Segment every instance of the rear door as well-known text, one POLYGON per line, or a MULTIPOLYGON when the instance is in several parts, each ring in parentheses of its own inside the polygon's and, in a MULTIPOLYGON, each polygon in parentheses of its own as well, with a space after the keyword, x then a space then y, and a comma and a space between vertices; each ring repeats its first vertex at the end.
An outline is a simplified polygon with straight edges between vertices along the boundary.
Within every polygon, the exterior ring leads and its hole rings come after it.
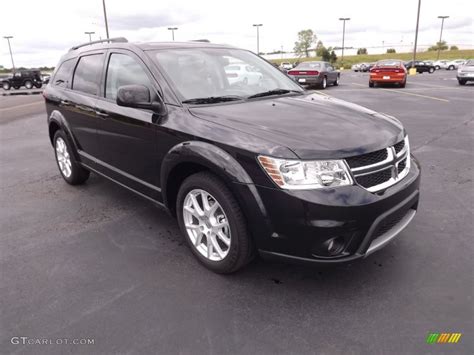
POLYGON ((117 90, 124 85, 142 85, 149 88, 152 100, 157 98, 157 89, 149 71, 141 59, 132 52, 127 50, 110 50, 107 56, 107 67, 105 72, 103 89, 100 100, 97 101, 96 110, 100 116, 98 128, 98 136, 100 148, 97 164, 104 173, 122 183, 148 196, 155 197, 160 189, 156 187, 159 183, 159 168, 156 157, 157 147, 157 141, 156 116, 152 111, 118 106, 116 102, 117 90))
POLYGON ((97 133, 97 125, 98 117, 95 112, 97 97, 99 93, 101 76, 103 69, 105 57, 105 52, 101 51, 97 52, 90 52, 81 56, 76 64, 72 80, 71 90, 64 90, 60 104, 67 113, 66 117, 76 141, 78 151, 85 163, 93 163, 93 157, 98 156, 99 152, 97 133))

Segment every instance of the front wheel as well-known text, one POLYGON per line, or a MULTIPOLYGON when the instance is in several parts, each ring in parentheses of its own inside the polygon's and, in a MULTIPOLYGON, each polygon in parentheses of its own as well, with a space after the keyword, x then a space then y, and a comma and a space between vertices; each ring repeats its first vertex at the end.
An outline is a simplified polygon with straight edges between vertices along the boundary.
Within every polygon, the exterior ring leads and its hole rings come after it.
POLYGON ((334 86, 338 86, 339 84, 340 77, 339 74, 336 78, 335 83, 334 81, 334 86))
POLYGON ((67 137, 63 131, 59 130, 55 133, 53 142, 54 144, 56 161, 59 169, 62 176, 66 182, 72 185, 76 185, 84 183, 89 177, 90 172, 84 169, 74 158, 73 153, 73 149, 69 142, 67 137))
POLYGON ((448 70, 454 70, 454 66, 452 65, 451 64, 448 68, 448 70))
POLYGON ((440 66, 438 64, 435 68, 436 70, 440 70, 440 66))
POLYGON ((231 273, 241 268, 250 261, 253 255, 253 246, 246 225, 245 219, 241 209, 232 193, 224 182, 211 173, 203 172, 189 176, 183 183, 178 193, 177 202, 177 214, 179 226, 187 241, 190 248, 199 261, 209 269, 217 273, 231 273))
POLYGON ((430 74, 434 73, 435 69, 433 68, 429 68, 429 72, 430 74))
POLYGON ((465 85, 466 84, 466 80, 460 79, 458 79, 459 86, 460 85, 465 85))
POLYGON ((41 88, 43 84, 41 83, 37 83, 39 84, 35 84, 35 87, 39 89, 41 88))
POLYGON ((11 86, 10 83, 6 82, 2 83, 2 88, 5 90, 10 90, 11 86))

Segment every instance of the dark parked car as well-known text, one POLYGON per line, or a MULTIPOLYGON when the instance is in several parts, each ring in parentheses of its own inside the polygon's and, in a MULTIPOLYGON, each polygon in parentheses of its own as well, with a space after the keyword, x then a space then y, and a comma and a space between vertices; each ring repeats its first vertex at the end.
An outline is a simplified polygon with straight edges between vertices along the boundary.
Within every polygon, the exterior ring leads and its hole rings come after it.
POLYGON ((406 69, 408 70, 413 67, 415 67, 417 72, 420 73, 422 73, 427 72, 431 74, 435 72, 435 66, 422 61, 415 61, 413 65, 413 61, 408 61, 410 62, 406 62, 405 65, 406 69))
POLYGON ((15 72, 10 78, 2 79, 2 86, 4 90, 10 90, 11 87, 18 89, 24 85, 27 89, 31 89, 34 87, 41 88, 43 84, 41 76, 41 72, 38 70, 23 70, 15 72))
POLYGON ((286 73, 297 82, 301 85, 316 85, 325 90, 328 84, 332 84, 336 86, 339 84, 340 76, 340 72, 335 69, 329 62, 315 61, 311 62, 305 62, 301 63, 293 69, 290 70, 286 73))
POLYGON ((407 226, 416 213, 419 195, 420 170, 416 159, 411 156, 408 136, 402 124, 394 118, 338 99, 305 90, 269 63, 249 51, 223 45, 189 42, 129 44, 125 39, 114 39, 107 43, 95 43, 74 47, 63 57, 44 92, 49 133, 60 173, 66 182, 73 185, 84 183, 93 171, 168 209, 177 219, 185 239, 199 261, 215 272, 228 273, 241 268, 258 253, 265 257, 313 263, 330 263, 350 261, 366 256, 387 244, 407 226), (231 63, 245 63, 262 73, 262 80, 257 84, 228 81, 225 69, 231 63))

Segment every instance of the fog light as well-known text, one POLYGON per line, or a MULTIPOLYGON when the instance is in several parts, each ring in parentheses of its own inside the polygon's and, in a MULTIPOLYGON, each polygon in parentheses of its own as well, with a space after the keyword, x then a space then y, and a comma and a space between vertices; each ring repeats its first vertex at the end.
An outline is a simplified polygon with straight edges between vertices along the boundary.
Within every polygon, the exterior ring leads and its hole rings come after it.
POLYGON ((331 239, 330 239, 325 242, 327 249, 327 253, 332 256, 336 255, 342 252, 344 248, 344 238, 342 237, 336 237, 331 239))

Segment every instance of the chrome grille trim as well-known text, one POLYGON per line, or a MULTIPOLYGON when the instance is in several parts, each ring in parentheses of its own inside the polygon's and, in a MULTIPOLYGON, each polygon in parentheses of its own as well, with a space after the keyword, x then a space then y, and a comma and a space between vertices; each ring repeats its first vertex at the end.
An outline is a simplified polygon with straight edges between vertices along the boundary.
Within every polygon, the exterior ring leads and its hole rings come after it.
POLYGON ((387 148, 387 159, 377 163, 355 168, 350 169, 355 183, 364 188, 370 192, 377 192, 385 189, 395 184, 407 176, 410 169, 411 164, 410 149, 407 135, 404 139, 405 144, 402 150, 397 154, 393 145, 387 148), (357 176, 364 176, 377 173, 387 169, 391 169, 391 178, 380 184, 368 187, 364 187, 357 182, 357 176), (406 159, 405 169, 398 173, 398 165, 406 159))

